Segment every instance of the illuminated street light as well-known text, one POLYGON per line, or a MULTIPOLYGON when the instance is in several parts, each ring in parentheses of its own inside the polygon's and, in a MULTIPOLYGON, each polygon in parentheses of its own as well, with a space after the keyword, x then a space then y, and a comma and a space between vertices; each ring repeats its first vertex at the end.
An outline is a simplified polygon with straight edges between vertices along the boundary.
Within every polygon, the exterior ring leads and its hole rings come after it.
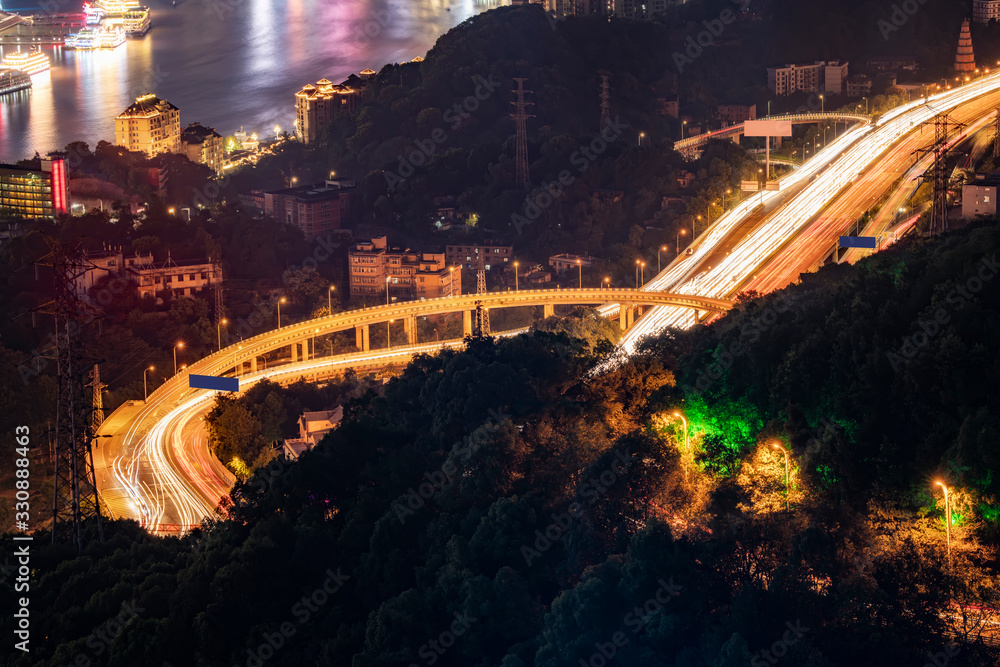
MULTIPOLYGON (((455 267, 449 267, 450 277, 449 288, 450 286, 450 296, 455 296, 454 283, 454 275, 455 267)), ((515 269, 515 280, 516 278, 516 267, 515 269)), ((515 261, 515 268, 517 264, 515 261)))
POLYGON ((513 264, 515 271, 515 292, 518 292, 518 272, 519 262, 515 261, 513 264))
POLYGON ((642 145, 642 140, 645 136, 645 134, 644 132, 640 132, 639 135, 639 140, 638 144, 640 148, 642 145))
POLYGON ((681 141, 685 140, 684 139, 684 126, 686 126, 687 122, 688 121, 684 120, 681 125, 681 141))
POLYGON ((610 277, 607 277, 607 275, 604 279, 604 284, 606 288, 610 290, 610 277))
POLYGON ((660 257, 662 252, 667 250, 667 246, 663 245, 658 250, 657 256, 658 260, 658 269, 657 273, 659 274, 661 271, 661 261, 660 257))
POLYGON ((174 207, 170 207, 169 209, 168 207, 168 212, 171 216, 172 215, 175 213, 175 209, 174 207))
POLYGON ((784 453, 785 471, 786 502, 786 511, 789 511, 789 453, 787 449, 778 442, 772 442, 773 447, 780 450, 784 453))
POLYGON ((635 273, 635 288, 638 289, 639 287, 639 267, 640 261, 638 258, 635 262, 636 266, 635 273))
POLYGON ((391 277, 387 277, 386 280, 386 306, 389 306, 389 285, 391 281, 391 277))
POLYGON ((682 235, 686 235, 687 231, 687 230, 682 228, 678 233, 676 239, 676 249, 675 251, 678 256, 679 254, 679 237, 682 235))
POLYGON ((220 352, 222 348, 221 343, 221 325, 228 325, 228 320, 223 317, 217 324, 218 348, 220 352))
POLYGON ((576 259, 576 263, 578 267, 579 273, 579 288, 582 289, 582 263, 580 259, 576 259))
POLYGON ((391 350, 391 328, 390 330, 391 325, 394 321, 394 319, 390 319, 387 323, 387 348, 391 350))
POLYGON ((951 515, 949 496, 947 488, 943 482, 938 481, 934 483, 943 489, 945 502, 946 526, 946 532, 947 552, 950 567, 951 561, 950 538, 951 515))
POLYGON ((641 262, 640 263, 640 268, 641 284, 643 285, 645 284, 644 275, 644 268, 647 264, 643 261, 641 262))
POLYGON ((328 312, 332 317, 332 294, 335 289, 335 285, 330 285, 328 291, 328 312))
POLYGON ((286 297, 282 297, 278 300, 277 305, 278 328, 279 331, 281 329, 280 306, 281 304, 286 302, 286 297))
POLYGON ((174 370, 174 374, 177 375, 177 349, 183 349, 184 343, 180 341, 175 344, 173 350, 174 370))
POLYGON ((148 396, 147 391, 147 378, 146 373, 149 371, 155 370, 155 366, 151 366, 143 370, 144 388, 144 402, 146 401, 148 396))

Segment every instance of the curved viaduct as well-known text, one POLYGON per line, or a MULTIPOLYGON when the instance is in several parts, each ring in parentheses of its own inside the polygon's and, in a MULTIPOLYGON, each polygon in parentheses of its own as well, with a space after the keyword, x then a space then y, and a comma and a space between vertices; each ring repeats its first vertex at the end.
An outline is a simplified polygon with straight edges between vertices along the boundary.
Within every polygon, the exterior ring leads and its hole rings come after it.
MULTIPOLYGON (((757 120, 789 121, 793 124, 804 124, 817 123, 825 121, 846 122, 859 122, 868 124, 872 121, 868 116, 852 114, 830 113, 809 113, 807 114, 791 114, 776 116, 769 116, 757 120)), ((714 139, 734 138, 738 143, 738 137, 744 134, 745 128, 744 122, 729 127, 699 135, 675 142, 674 149, 685 154, 692 154, 701 146, 714 139)))
MULTIPOLYGON (((699 321, 706 315, 728 311, 734 304, 730 300, 632 289, 594 289, 526 290, 452 296, 359 309, 313 319, 275 329, 231 345, 188 366, 187 373, 210 375, 240 375, 244 372, 256 372, 260 356, 289 347, 291 362, 309 358, 316 337, 354 329, 359 350, 369 350, 368 330, 371 325, 397 320, 403 320, 408 346, 417 344, 417 317, 457 312, 463 312, 463 327, 465 335, 472 334, 472 313, 479 304, 488 309, 524 306, 542 306, 544 316, 552 315, 556 305, 619 304, 619 321, 622 329, 628 329, 633 323, 636 306, 671 306, 690 309, 699 321)), ((183 373, 178 373, 154 391, 150 397, 173 390, 186 381, 183 373)))

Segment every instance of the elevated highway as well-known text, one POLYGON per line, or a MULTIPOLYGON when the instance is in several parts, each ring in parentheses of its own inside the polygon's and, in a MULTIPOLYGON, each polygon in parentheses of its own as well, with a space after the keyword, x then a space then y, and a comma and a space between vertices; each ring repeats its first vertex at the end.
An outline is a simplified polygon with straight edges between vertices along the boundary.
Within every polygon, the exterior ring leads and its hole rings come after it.
MULTIPOLYGON (((711 140, 720 139, 731 139, 736 140, 745 133, 745 124, 741 123, 679 141, 674 144, 674 149, 689 157, 711 140)), ((871 123, 871 118, 862 115, 835 113, 810 113, 806 114, 792 114, 769 116, 758 120, 767 120, 788 121, 794 124, 810 124, 830 121, 837 122, 855 122, 867 125, 871 123)))

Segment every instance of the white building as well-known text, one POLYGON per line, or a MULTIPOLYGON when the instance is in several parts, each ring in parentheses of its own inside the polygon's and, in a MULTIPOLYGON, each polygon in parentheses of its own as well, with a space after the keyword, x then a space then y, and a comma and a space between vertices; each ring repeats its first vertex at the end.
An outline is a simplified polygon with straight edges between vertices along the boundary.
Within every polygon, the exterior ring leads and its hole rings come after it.
POLYGON ((968 219, 974 218, 980 215, 995 216, 997 211, 998 179, 990 178, 977 174, 976 181, 963 185, 962 192, 962 217, 968 219))
POLYGON ((1000 20, 1000 0, 973 0, 973 21, 985 24, 993 20, 1000 20))
POLYGON ((300 438, 285 439, 282 450, 286 458, 293 460, 297 459, 303 452, 313 448, 331 431, 338 426, 343 417, 343 407, 339 406, 332 410, 303 413, 298 421, 300 438))
POLYGON ((848 75, 848 62, 832 61, 817 61, 810 65, 789 64, 784 67, 767 69, 769 89, 779 96, 787 96, 799 91, 806 92, 822 92, 836 94, 842 94, 848 75))

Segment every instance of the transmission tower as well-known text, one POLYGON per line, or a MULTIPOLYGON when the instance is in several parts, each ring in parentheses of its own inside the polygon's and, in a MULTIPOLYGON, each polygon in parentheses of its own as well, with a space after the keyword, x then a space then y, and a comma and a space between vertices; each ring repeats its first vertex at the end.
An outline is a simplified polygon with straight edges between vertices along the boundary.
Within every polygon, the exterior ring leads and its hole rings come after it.
POLYGON ((101 383, 99 364, 94 364, 90 382, 86 386, 92 388, 92 410, 90 424, 91 432, 96 433, 104 420, 103 395, 103 391, 108 385, 101 383))
POLYGON ((72 538, 78 552, 82 552, 84 541, 84 522, 94 518, 99 541, 103 541, 103 531, 92 456, 94 416, 90 415, 92 403, 99 400, 101 385, 96 366, 93 383, 95 398, 88 401, 85 395, 84 375, 78 337, 81 326, 97 318, 99 314, 88 306, 78 295, 75 283, 93 266, 83 258, 79 243, 63 245, 48 238, 50 253, 38 263, 52 267, 54 275, 54 299, 51 305, 55 317, 58 388, 55 429, 55 456, 52 539, 54 543, 60 523, 72 526, 72 538))
MULTIPOLYGON (((490 326, 488 308, 485 307, 482 301, 476 301, 476 336, 483 337, 490 335, 490 326)), ((487 292, 486 284, 485 265, 482 253, 479 253, 479 259, 477 275, 477 295, 484 294, 487 292)))
POLYGON ((611 125, 611 103, 609 81, 609 75, 602 73, 600 78, 602 79, 600 97, 600 107, 601 111, 600 122, 600 132, 611 125))
POLYGON ((511 103, 516 110, 510 116, 515 120, 516 126, 516 183, 522 187, 527 187, 529 180, 529 174, 527 150, 527 138, 526 119, 533 117, 526 112, 528 106, 533 104, 525 101, 525 94, 532 92, 523 89, 523 85, 527 78, 514 78, 518 86, 516 90, 512 91, 516 94, 516 101, 511 103))
POLYGON ((947 209, 947 200, 949 176, 947 166, 947 157, 949 150, 948 142, 949 126, 964 127, 964 124, 954 121, 946 112, 934 117, 935 139, 933 144, 916 152, 922 153, 933 152, 934 160, 931 170, 931 178, 924 177, 925 181, 930 180, 933 185, 933 195, 929 233, 935 234, 947 231, 948 226, 947 209))

